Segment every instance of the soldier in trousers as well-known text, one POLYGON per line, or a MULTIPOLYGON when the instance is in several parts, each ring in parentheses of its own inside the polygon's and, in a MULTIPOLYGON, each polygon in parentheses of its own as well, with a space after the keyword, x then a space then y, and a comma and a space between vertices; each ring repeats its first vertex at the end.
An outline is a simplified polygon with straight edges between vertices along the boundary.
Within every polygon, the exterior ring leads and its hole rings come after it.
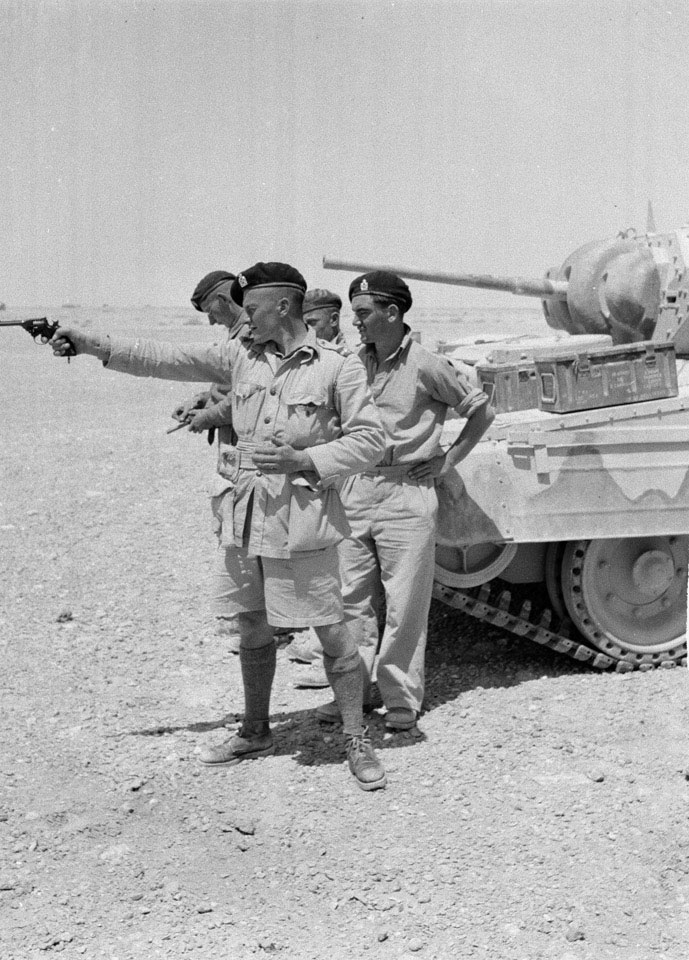
MULTIPOLYGON (((362 345, 359 352, 386 435, 385 453, 376 466, 344 481, 341 496, 353 534, 339 547, 346 622, 357 638, 365 670, 364 703, 370 705, 371 677, 377 653, 377 681, 386 711, 386 726, 394 731, 414 728, 423 702, 426 635, 433 580, 437 508, 436 481, 470 452, 495 418, 485 393, 471 385, 445 358, 430 353, 411 338, 411 331, 404 318, 413 301, 408 286, 400 277, 382 270, 359 276, 350 286, 349 296, 362 345), (448 409, 452 408, 466 421, 459 437, 446 453, 438 443, 448 409), (386 603, 385 628, 379 644, 379 616, 382 595, 386 603)), ((325 722, 340 722, 340 711, 334 701, 317 708, 317 718, 325 722)))
POLYGON ((302 304, 307 282, 290 264, 258 263, 238 275, 231 288, 232 300, 247 311, 251 340, 236 339, 217 345, 176 345, 149 340, 120 340, 70 327, 60 328, 52 341, 54 353, 62 357, 71 351, 96 355, 108 369, 147 377, 232 383, 233 425, 238 438, 232 492, 223 499, 223 535, 235 548, 228 552, 228 571, 241 639, 240 658, 245 700, 244 720, 236 736, 201 751, 201 761, 208 767, 229 766, 274 752, 269 722, 270 698, 276 662, 273 627, 314 626, 324 650, 326 671, 342 717, 349 768, 362 790, 373 790, 386 786, 386 774, 363 725, 361 659, 356 642, 344 624, 336 546, 350 531, 336 487, 343 478, 379 462, 386 443, 360 360, 318 341, 302 320, 302 304))

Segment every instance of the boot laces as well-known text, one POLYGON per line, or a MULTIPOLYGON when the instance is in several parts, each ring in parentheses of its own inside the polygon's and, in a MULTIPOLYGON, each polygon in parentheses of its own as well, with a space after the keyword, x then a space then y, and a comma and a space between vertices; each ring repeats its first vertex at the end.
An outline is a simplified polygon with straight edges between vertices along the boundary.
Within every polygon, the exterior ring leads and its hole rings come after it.
POLYGON ((347 737, 347 750, 349 755, 357 756, 369 754, 371 750, 371 739, 368 733, 368 728, 364 728, 362 734, 347 737))

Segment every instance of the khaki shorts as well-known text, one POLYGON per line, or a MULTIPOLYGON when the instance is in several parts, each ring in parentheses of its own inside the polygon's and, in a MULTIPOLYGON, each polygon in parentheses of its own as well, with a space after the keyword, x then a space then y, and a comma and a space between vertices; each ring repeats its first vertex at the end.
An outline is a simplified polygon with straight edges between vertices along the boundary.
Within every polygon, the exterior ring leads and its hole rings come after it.
POLYGON ((334 624, 343 620, 343 608, 340 584, 337 547, 330 547, 320 550, 300 552, 286 559, 250 556, 246 548, 220 546, 218 550, 218 565, 215 576, 214 609, 216 616, 232 617, 245 612, 265 611, 269 625, 277 627, 304 627, 334 624))

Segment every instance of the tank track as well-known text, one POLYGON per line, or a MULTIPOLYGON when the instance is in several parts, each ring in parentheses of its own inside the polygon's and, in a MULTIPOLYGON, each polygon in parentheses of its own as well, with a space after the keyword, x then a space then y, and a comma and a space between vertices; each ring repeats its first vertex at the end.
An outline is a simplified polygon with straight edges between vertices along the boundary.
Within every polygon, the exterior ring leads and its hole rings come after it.
POLYGON ((481 621, 487 622, 600 670, 609 670, 619 673, 631 672, 635 670, 648 671, 659 667, 670 668, 677 666, 687 666, 687 656, 673 660, 663 653, 635 655, 633 661, 613 658, 588 645, 568 620, 559 622, 552 609, 545 608, 536 619, 533 614, 531 600, 524 600, 517 613, 511 612, 512 595, 509 590, 492 588, 490 583, 468 590, 456 589, 436 582, 433 588, 433 597, 481 621), (575 634, 575 638, 570 637, 570 632, 575 634))

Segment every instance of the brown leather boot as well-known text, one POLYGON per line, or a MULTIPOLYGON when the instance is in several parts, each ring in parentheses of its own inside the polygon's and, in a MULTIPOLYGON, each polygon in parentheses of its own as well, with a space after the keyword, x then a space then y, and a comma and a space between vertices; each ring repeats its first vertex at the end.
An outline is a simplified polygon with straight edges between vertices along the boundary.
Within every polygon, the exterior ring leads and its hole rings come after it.
POLYGON ((367 727, 364 727, 360 736, 347 736, 346 741, 347 757, 350 770, 356 779, 358 786, 365 791, 369 791, 384 788, 387 782, 385 771, 372 746, 367 727))
POLYGON ((220 744, 202 748, 199 755, 200 762, 211 768, 232 766, 244 760, 254 759, 265 756, 273 755, 275 750, 271 731, 268 724, 249 724, 245 722, 238 732, 234 736, 220 744))

